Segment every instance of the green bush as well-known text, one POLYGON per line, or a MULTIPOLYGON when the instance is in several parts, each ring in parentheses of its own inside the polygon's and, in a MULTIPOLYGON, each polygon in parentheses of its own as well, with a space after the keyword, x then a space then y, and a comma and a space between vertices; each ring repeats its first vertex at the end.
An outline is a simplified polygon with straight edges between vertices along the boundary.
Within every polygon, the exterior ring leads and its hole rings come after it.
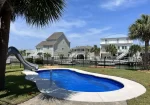
POLYGON ((36 58, 35 61, 36 64, 43 64, 43 62, 42 58, 36 58))
POLYGON ((33 63, 33 59, 31 58, 26 58, 27 61, 31 63, 33 63))

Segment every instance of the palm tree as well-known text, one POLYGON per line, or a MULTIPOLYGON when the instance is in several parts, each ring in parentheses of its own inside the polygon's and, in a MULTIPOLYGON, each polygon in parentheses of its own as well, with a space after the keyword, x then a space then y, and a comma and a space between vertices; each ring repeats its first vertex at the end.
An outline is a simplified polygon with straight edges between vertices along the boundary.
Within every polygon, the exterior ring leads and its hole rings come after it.
POLYGON ((10 25, 11 21, 15 21, 16 17, 20 16, 24 18, 28 24, 34 25, 40 27, 47 25, 57 20, 61 17, 62 12, 65 5, 65 0, 0 0, 0 18, 1 22, 0 31, 0 50, 1 48, 0 55, 0 90, 2 90, 4 89, 5 81, 5 74, 6 62, 9 38, 10 25))
POLYGON ((24 56, 26 55, 26 50, 20 50, 21 55, 24 56))
POLYGON ((129 51, 129 52, 132 56, 135 55, 137 56, 136 57, 138 56, 135 54, 138 54, 136 53, 141 51, 141 46, 135 44, 135 45, 130 46, 129 51))
POLYGON ((97 47, 97 45, 95 45, 91 48, 90 52, 94 52, 95 59, 96 59, 96 55, 97 57, 100 53, 100 48, 97 47))
POLYGON ((105 48, 107 53, 108 51, 111 55, 112 56, 116 54, 117 53, 117 49, 115 45, 111 44, 109 46, 108 44, 105 48))
POLYGON ((51 54, 49 53, 44 53, 44 57, 47 57, 45 58, 50 57, 51 57, 51 54))
POLYGON ((51 57, 51 54, 49 53, 44 53, 44 57, 46 57, 47 59, 47 66, 48 64, 48 58, 51 57))
POLYGON ((28 57, 31 53, 27 52, 29 53, 26 53, 28 57))
POLYGON ((41 58, 43 53, 41 52, 40 51, 37 55, 41 58))
POLYGON ((129 28, 129 33, 128 35, 130 39, 138 39, 145 42, 145 48, 144 63, 144 68, 147 69, 148 69, 148 62, 149 58, 148 51, 150 36, 150 16, 148 15, 142 15, 141 18, 136 20, 129 28))

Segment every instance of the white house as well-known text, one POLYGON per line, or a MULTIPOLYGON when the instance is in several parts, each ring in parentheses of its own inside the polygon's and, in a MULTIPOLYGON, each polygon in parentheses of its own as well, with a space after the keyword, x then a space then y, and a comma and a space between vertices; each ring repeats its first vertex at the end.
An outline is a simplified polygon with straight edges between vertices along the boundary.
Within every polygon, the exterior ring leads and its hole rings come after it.
POLYGON ((53 57, 57 57, 61 54, 62 54, 67 57, 68 57, 68 53, 70 50, 70 43, 66 37, 63 32, 56 32, 54 33, 50 36, 44 41, 41 41, 38 45, 37 43, 36 49, 33 53, 33 50, 32 53, 28 56, 37 56, 38 54, 39 53, 43 53, 41 54, 46 53, 52 54, 50 55, 53 57))
POLYGON ((101 49, 100 54, 101 58, 104 58, 107 54, 108 56, 108 52, 106 52, 105 47, 110 44, 112 44, 116 46, 117 50, 117 55, 116 59, 121 59, 128 54, 129 49, 132 44, 133 44, 133 40, 131 40, 127 37, 120 37, 116 38, 101 38, 100 45, 101 49))
POLYGON ((70 50, 70 56, 69 57, 73 58, 71 57, 75 58, 80 59, 90 58, 95 55, 92 55, 90 51, 92 47, 93 46, 77 46, 73 48, 70 50))

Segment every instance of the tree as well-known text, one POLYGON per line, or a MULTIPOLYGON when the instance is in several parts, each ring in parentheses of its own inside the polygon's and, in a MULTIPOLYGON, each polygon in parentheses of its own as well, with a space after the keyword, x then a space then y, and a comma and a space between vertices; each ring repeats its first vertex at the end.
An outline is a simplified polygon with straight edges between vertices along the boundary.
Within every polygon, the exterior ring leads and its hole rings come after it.
POLYGON ((51 54, 49 53, 44 53, 44 57, 49 58, 47 57, 51 57, 51 54))
POLYGON ((135 55, 137 56, 136 57, 138 56, 135 54, 138 54, 136 53, 141 51, 141 47, 138 45, 132 45, 131 47, 130 45, 129 52, 132 56, 135 55))
POLYGON ((19 51, 23 57, 24 56, 26 55, 26 50, 21 50, 19 51))
POLYGON ((94 52, 95 59, 96 59, 96 55, 97 57, 100 53, 100 48, 97 47, 97 45, 95 45, 91 48, 90 52, 94 52))
POLYGON ((47 59, 47 66, 48 64, 48 58, 51 57, 51 54, 49 53, 44 53, 44 57, 46 57, 47 59))
POLYGON ((109 46, 108 44, 105 48, 107 53, 108 51, 112 56, 116 54, 117 53, 117 49, 115 45, 111 44, 109 46))
POLYGON ((85 51, 85 59, 87 59, 89 54, 89 49, 86 48, 85 51))
POLYGON ((28 56, 32 53, 28 52, 27 55, 28 56))
POLYGON ((15 21, 16 17, 20 16, 24 18, 28 24, 34 25, 38 27, 42 27, 59 19, 61 16, 63 9, 65 6, 65 0, 0 0, 0 18, 1 22, 0 27, 0 50, 1 48, 0 55, 0 90, 2 90, 4 89, 5 81, 5 76, 6 62, 8 46, 9 38, 10 25, 11 21, 15 21))
POLYGON ((144 63, 144 69, 148 69, 148 60, 149 58, 148 51, 150 36, 150 16, 148 15, 142 15, 141 18, 136 20, 129 28, 129 32, 128 37, 131 39, 138 39, 145 42, 145 48, 144 63))
POLYGON ((37 54, 39 57, 42 57, 42 54, 44 53, 40 52, 37 54))

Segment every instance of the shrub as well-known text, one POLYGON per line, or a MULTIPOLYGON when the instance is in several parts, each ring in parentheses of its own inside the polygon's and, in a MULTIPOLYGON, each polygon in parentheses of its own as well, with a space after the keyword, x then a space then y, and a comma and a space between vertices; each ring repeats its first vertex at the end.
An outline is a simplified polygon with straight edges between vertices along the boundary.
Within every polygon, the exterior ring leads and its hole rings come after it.
POLYGON ((43 64, 43 59, 41 58, 36 58, 35 61, 36 64, 43 64))
POLYGON ((33 63, 33 59, 31 58, 26 58, 27 61, 31 63, 33 63))

